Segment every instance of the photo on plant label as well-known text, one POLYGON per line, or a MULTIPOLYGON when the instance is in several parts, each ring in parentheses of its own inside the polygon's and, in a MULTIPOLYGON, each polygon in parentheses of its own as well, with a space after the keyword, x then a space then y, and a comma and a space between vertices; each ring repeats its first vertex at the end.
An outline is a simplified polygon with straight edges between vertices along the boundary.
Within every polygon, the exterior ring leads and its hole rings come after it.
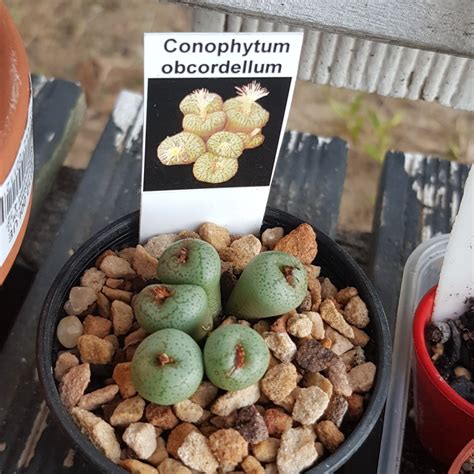
POLYGON ((225 187, 269 186, 277 151, 291 81, 291 77, 253 78, 233 78, 149 79, 148 84, 145 146, 144 191, 152 191, 225 187))

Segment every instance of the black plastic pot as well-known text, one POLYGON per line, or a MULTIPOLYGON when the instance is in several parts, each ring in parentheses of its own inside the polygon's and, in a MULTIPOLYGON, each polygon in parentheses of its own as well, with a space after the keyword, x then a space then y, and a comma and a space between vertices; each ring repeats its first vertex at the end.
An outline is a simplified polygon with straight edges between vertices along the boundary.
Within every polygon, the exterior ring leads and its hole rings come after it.
MULTIPOLYGON (((77 284, 84 270, 93 265, 97 256, 107 249, 119 249, 137 244, 138 234, 139 213, 135 212, 116 221, 88 240, 66 263, 55 280, 47 296, 42 309, 37 338, 37 364, 39 377, 47 404, 54 418, 65 431, 78 451, 83 454, 99 471, 125 473, 123 469, 111 462, 96 449, 80 431, 60 401, 52 370, 60 347, 55 336, 57 323, 64 314, 62 309, 71 287, 77 284)), ((374 343, 367 347, 368 356, 377 366, 377 376, 371 399, 361 420, 339 449, 307 472, 314 474, 321 474, 331 472, 343 465, 353 455, 370 433, 382 410, 386 397, 390 372, 391 356, 391 340, 387 320, 382 306, 373 286, 365 274, 351 257, 344 250, 325 234, 316 230, 319 249, 315 264, 322 266, 324 275, 330 278, 337 287, 355 286, 368 307, 372 322, 367 329, 374 343)), ((300 219, 280 211, 268 208, 262 228, 281 226, 288 232, 302 223, 300 219)))

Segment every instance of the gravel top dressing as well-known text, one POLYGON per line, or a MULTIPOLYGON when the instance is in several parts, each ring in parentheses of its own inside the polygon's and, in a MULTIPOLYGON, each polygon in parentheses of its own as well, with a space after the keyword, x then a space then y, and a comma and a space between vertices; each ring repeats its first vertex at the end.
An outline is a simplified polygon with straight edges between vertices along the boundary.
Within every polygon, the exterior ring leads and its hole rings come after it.
POLYGON ((371 340, 365 329, 370 323, 370 314, 356 287, 336 288, 321 268, 312 264, 319 248, 313 227, 303 223, 285 236, 282 227, 266 229, 259 238, 253 235, 235 236, 216 224, 205 223, 195 232, 190 231, 154 236, 145 245, 104 252, 83 274, 77 286, 71 288, 56 335, 63 348, 55 361, 54 374, 62 403, 100 453, 132 473, 169 474, 231 472, 296 474, 310 468, 338 449, 359 422, 370 400, 377 369, 366 346, 371 340))

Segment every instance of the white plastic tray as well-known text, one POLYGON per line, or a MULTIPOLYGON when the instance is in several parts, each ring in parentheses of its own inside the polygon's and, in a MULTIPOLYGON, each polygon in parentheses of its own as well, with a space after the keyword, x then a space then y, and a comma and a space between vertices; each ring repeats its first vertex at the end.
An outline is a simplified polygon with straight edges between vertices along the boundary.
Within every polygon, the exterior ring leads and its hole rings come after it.
POLYGON ((419 245, 412 253, 406 263, 402 280, 393 347, 393 353, 390 383, 385 410, 385 414, 378 467, 378 474, 399 474, 404 437, 406 414, 410 380, 412 353, 412 325, 414 313, 419 302, 426 292, 438 282, 440 271, 447 245, 449 234, 444 234, 433 238, 419 245))

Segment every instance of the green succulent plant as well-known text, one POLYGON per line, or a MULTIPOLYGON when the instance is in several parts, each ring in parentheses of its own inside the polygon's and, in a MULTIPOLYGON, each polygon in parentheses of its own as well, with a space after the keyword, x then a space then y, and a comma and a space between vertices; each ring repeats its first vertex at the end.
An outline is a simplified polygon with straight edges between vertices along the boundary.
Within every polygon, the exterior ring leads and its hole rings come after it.
POLYGON ((198 341, 207 335, 212 328, 212 320, 209 316, 207 294, 201 287, 194 285, 177 285, 153 284, 142 289, 133 302, 134 313, 139 323, 149 334, 161 329, 174 328, 185 332, 198 341))
POLYGON ((280 315, 298 307, 306 296, 307 286, 307 273, 302 263, 295 257, 286 253, 277 251, 269 251, 260 254, 250 261, 237 282, 226 304, 226 313, 248 319, 254 319, 265 318, 280 315))
POLYGON ((207 339, 203 353, 205 372, 210 381, 218 387, 228 391, 234 391, 246 388, 261 379, 267 370, 270 358, 269 350, 265 342, 258 332, 248 327, 238 324, 230 324, 216 329, 207 339))
POLYGON ((166 328, 158 331, 148 336, 140 343, 135 352, 131 364, 131 374, 132 382, 137 391, 144 399, 160 405, 171 405, 188 398, 196 391, 202 380, 204 370, 201 349, 193 338, 184 332, 171 328, 166 328))
POLYGON ((159 261, 157 272, 157 276, 160 281, 167 284, 187 284, 200 286, 207 293, 208 304, 210 315, 213 319, 217 318, 221 310, 221 298, 220 287, 221 265, 220 257, 214 247, 202 240, 196 239, 184 239, 176 242, 165 250, 159 261))

